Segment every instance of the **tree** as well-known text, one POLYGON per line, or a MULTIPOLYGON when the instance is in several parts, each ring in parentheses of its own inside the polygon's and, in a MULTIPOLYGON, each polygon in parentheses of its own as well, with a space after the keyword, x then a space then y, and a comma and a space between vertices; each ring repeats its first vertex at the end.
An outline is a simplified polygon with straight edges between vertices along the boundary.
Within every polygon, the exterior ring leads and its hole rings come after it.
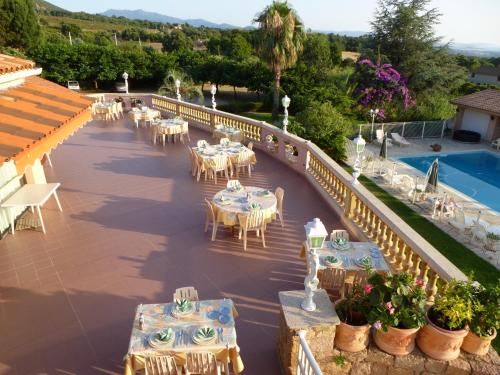
POLYGON ((220 46, 222 53, 226 56, 233 59, 238 60, 242 60, 249 57, 252 53, 253 49, 251 45, 244 36, 239 33, 235 33, 229 37, 225 37, 221 39, 220 46))
POLYGON ((287 68, 294 66, 303 48, 303 44, 306 37, 304 30, 303 24, 295 10, 290 7, 286 1, 273 1, 273 3, 267 7, 255 18, 254 22, 259 23, 258 53, 273 71, 274 75, 273 109, 272 114, 275 121, 278 115, 280 94, 280 83, 282 71, 287 68))
POLYGON ((428 9, 429 0, 380 0, 372 26, 374 41, 379 50, 379 54, 386 56, 395 68, 408 79, 408 86, 417 91, 429 89, 440 90, 448 92, 461 85, 466 76, 466 72, 458 66, 454 58, 448 57, 447 46, 437 47, 442 40, 434 34, 434 26, 438 23, 440 15, 436 8, 428 9), (451 83, 451 87, 446 84, 451 83))
POLYGON ((304 62, 311 71, 313 76, 316 80, 320 80, 324 79, 329 70, 332 68, 332 59, 329 40, 327 36, 323 34, 310 34, 305 41, 302 56, 300 57, 300 61, 304 62))
POLYGON ((40 27, 33 0, 0 0, 0 45, 10 47, 25 49, 36 45, 39 39, 40 33, 40 27))
POLYGON ((159 88, 158 93, 162 95, 171 97, 176 98, 176 90, 175 81, 178 80, 182 83, 181 84, 179 91, 183 99, 190 102, 196 101, 200 104, 202 104, 204 99, 203 94, 199 86, 195 86, 191 77, 182 71, 173 69, 169 70, 164 80, 163 85, 159 88))
POLYGON ((335 160, 345 160, 346 154, 345 140, 347 131, 350 127, 350 123, 329 103, 322 103, 314 101, 310 103, 308 107, 303 111, 297 114, 295 119, 302 124, 305 133, 305 137, 313 142, 321 148, 335 160))
POLYGON ((177 51, 177 52, 192 51, 193 49, 193 41, 185 35, 183 31, 177 29, 173 29, 170 33, 166 35, 162 43, 163 44, 163 48, 166 52, 170 52, 177 51))

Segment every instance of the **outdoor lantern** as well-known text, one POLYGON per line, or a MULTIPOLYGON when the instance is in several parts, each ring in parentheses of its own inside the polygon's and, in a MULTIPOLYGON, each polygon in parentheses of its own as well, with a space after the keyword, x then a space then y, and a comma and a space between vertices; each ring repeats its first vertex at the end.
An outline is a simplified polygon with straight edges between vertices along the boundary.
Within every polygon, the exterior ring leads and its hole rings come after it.
POLYGON ((316 250, 322 247, 328 234, 325 227, 319 218, 316 218, 309 222, 304 226, 306 233, 308 251, 307 254, 308 273, 304 281, 305 291, 305 296, 301 304, 303 310, 311 312, 316 310, 316 305, 313 298, 314 297, 314 293, 317 289, 319 281, 317 274, 319 267, 319 257, 316 250))
POLYGON ((353 141, 357 154, 362 154, 365 148, 366 142, 360 133, 353 141))
POLYGON ((177 100, 180 101, 181 101, 180 89, 181 81, 178 79, 175 80, 176 92, 177 100))
POLYGON ((309 248, 313 248, 315 249, 322 248, 325 240, 328 234, 326 229, 324 225, 319 218, 316 218, 312 221, 307 223, 304 227, 305 228, 307 241, 309 248))
POLYGON ((127 72, 124 72, 122 75, 123 80, 124 78, 125 86, 126 94, 128 94, 129 93, 128 88, 128 78, 129 76, 127 72))
POLYGON ((212 84, 211 87, 210 91, 212 95, 212 106, 213 110, 216 110, 216 106, 215 95, 217 91, 217 89, 216 85, 212 84))
POLYGON ((355 148, 357 155, 353 168, 354 169, 353 174, 354 179, 352 183, 355 185, 359 183, 358 178, 360 176, 361 172, 361 155, 363 152, 365 148, 366 142, 363 138, 360 132, 353 142, 355 146, 355 148))
POLYGON ((282 98, 282 104, 284 108, 283 130, 284 133, 287 133, 288 119, 288 108, 290 104, 291 100, 286 94, 285 97, 282 98))
POLYGON ((374 126, 375 117, 381 111, 377 108, 374 109, 370 109, 371 119, 371 127, 370 140, 373 140, 374 126))

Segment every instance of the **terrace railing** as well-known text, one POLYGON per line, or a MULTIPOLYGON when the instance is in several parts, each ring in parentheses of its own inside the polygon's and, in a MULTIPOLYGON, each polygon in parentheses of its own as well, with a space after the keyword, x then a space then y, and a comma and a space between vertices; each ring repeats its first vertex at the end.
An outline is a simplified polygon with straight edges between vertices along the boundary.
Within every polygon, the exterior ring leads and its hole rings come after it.
POLYGON ((220 123, 242 130, 247 139, 252 141, 255 147, 281 161, 305 176, 341 217, 346 224, 360 236, 364 236, 377 243, 394 272, 409 272, 425 281, 428 300, 432 303, 440 285, 445 285, 451 279, 467 279, 464 274, 419 234, 362 185, 353 185, 351 176, 337 163, 313 143, 292 134, 286 133, 280 129, 267 123, 177 100, 152 94, 146 101, 160 111, 173 115, 180 115, 191 120, 190 125, 213 132, 215 125, 220 123))
POLYGON ((323 375, 323 374, 310 349, 308 343, 306 339, 306 330, 302 330, 298 332, 299 342, 297 370, 296 373, 298 375, 323 375))

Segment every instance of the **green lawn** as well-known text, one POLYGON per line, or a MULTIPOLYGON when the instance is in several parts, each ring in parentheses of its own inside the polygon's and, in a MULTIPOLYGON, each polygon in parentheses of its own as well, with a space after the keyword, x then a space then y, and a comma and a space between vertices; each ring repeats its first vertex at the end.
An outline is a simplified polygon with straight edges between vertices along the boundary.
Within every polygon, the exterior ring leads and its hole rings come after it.
POLYGON ((474 279, 483 284, 495 283, 500 277, 500 272, 492 265, 478 256, 457 240, 437 227, 429 220, 413 210, 401 201, 378 186, 377 184, 366 177, 361 176, 360 180, 364 186, 370 190, 373 194, 383 202, 432 245, 461 270, 464 274, 468 275, 474 271, 474 279))

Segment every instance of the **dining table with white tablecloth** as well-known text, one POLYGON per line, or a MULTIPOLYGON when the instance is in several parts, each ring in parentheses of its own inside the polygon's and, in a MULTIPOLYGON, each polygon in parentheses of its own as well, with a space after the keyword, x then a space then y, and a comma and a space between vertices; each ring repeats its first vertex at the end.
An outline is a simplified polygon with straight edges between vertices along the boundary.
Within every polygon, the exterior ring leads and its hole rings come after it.
POLYGON ((132 329, 128 352, 124 360, 124 375, 131 375, 144 370, 146 357, 168 355, 174 358, 177 366, 185 366, 187 353, 206 352, 214 353, 218 361, 224 364, 227 371, 231 362, 234 374, 239 374, 245 369, 240 356, 236 333, 235 319, 238 315, 232 299, 194 301, 192 311, 189 315, 179 315, 176 311, 176 303, 154 304, 147 304, 139 305, 136 311, 132 329), (212 327, 216 333, 213 340, 202 342, 196 339, 196 332, 201 327, 212 327), (157 341, 157 334, 169 329, 171 333, 171 339, 164 342, 157 341), (141 315, 143 322, 141 326, 141 315))
POLYGON ((229 158, 231 165, 236 165, 241 154, 250 159, 251 164, 256 164, 257 162, 256 156, 254 151, 249 149, 245 146, 240 143, 236 142, 231 142, 226 145, 210 145, 203 147, 193 147, 193 150, 197 156, 203 158, 205 164, 210 160, 221 156, 225 156, 229 158))
POLYGON ((250 204, 254 208, 258 208, 263 212, 265 221, 270 222, 276 219, 277 207, 277 199, 274 193, 264 188, 252 186, 242 186, 241 188, 235 189, 227 188, 218 192, 213 198, 213 202, 217 208, 217 216, 218 220, 223 222, 226 226, 233 226, 238 224, 238 215, 248 215, 250 211, 250 204))
POLYGON ((163 141, 163 145, 165 145, 165 138, 169 136, 173 136, 178 135, 182 137, 183 134, 188 136, 189 132, 188 122, 182 119, 160 119, 153 122, 151 126, 153 143, 156 144, 156 141, 159 136, 162 136, 163 141))
POLYGON ((232 142, 243 142, 244 138, 244 134, 241 130, 231 127, 223 126, 219 126, 221 127, 216 127, 213 132, 213 136, 214 138, 219 140, 223 138, 227 138, 228 139, 232 142))
POLYGON ((149 107, 144 106, 140 108, 132 108, 132 109, 129 113, 129 115, 136 125, 137 128, 138 126, 141 121, 145 123, 150 122, 151 124, 154 120, 162 118, 161 117, 161 115, 160 111, 149 108, 149 107))

